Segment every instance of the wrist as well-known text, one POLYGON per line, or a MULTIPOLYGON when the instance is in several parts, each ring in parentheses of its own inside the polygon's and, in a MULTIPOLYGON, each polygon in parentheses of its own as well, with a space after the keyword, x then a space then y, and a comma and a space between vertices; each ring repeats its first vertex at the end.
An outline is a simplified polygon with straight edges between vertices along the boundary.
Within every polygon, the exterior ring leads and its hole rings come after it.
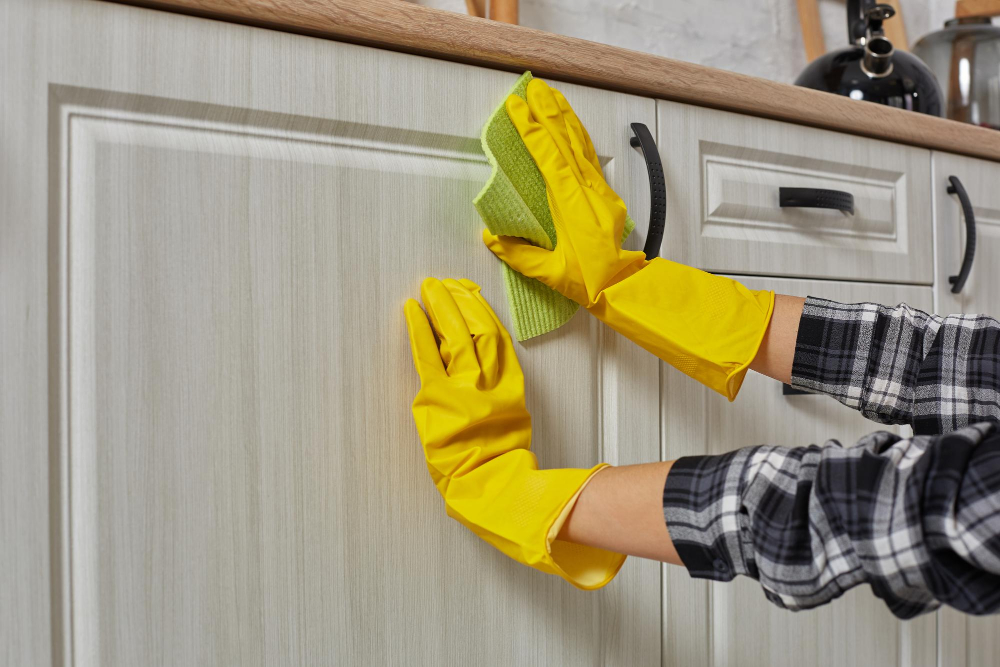
POLYGON ((681 564, 674 547, 662 515, 662 492, 673 461, 620 467, 607 467, 594 476, 581 492, 561 528, 557 539, 625 554, 648 558, 675 564, 681 564))
POLYGON ((760 346, 753 360, 749 367, 756 372, 790 385, 800 320, 805 302, 805 298, 780 295, 775 295, 774 310, 760 346))

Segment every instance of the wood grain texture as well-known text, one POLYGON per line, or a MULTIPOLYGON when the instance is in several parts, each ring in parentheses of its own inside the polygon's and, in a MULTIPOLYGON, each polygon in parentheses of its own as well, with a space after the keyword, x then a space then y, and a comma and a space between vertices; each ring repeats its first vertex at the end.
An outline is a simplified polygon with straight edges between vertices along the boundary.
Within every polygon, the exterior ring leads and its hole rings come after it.
POLYGON ((894 17, 884 22, 883 26, 886 36, 890 41, 896 50, 905 51, 909 51, 909 45, 905 26, 902 6, 899 0, 883 0, 883 3, 892 6, 896 12, 894 17))
POLYGON ((490 5, 490 19, 514 25, 518 25, 518 0, 491 0, 490 5))
POLYGON ((797 9, 806 57, 809 62, 821 56, 826 52, 825 41, 818 4, 819 0, 796 0, 797 9))
POLYGON ((50 437, 58 440, 59 422, 50 422, 49 317, 47 278, 48 250, 47 219, 49 175, 46 168, 46 85, 35 76, 37 44, 27 28, 26 3, 0 3, 0 85, 6 93, 0 101, 0 141, 4 146, 0 160, 0 363, 0 601, 0 663, 7 665, 62 665, 58 647, 62 620, 54 613, 52 579, 60 575, 59 564, 50 558, 49 544, 58 539, 58 515, 53 523, 49 496, 51 477, 58 479, 59 469, 51 466, 50 437))
MULTIPOLYGON (((481 124, 516 78, 512 74, 242 26, 87 0, 42 0, 4 5, 2 33, 29 68, 0 68, 6 88, 0 116, 7 147, 1 184, 3 271, 0 394, 0 600, 0 663, 16 665, 259 664, 660 664, 659 565, 632 558, 612 586, 589 594, 508 560, 447 516, 426 470, 409 407, 417 389, 400 308, 426 275, 469 277, 480 283, 502 319, 508 322, 500 266, 482 245, 472 199, 490 171, 478 146, 481 124)), ((622 464, 656 460, 658 452, 658 370, 645 353, 583 314, 553 335, 519 347, 534 424, 534 448, 544 466, 588 466, 602 459, 622 464)), ((655 123, 655 103, 648 99, 569 85, 565 93, 594 115, 586 119, 612 184, 643 207, 649 204, 644 162, 628 145, 628 122, 655 123)))
POLYGON ((466 0, 466 6, 468 15, 483 18, 485 17, 485 0, 466 0))
POLYGON ((319 36, 516 72, 531 70, 538 76, 623 92, 727 110, 1000 161, 1000 133, 991 130, 762 79, 493 21, 487 23, 464 15, 401 2, 383 0, 361 3, 345 0, 121 0, 128 3, 319 36))
POLYGON ((978 667, 995 664, 1000 651, 1000 624, 995 616, 973 617, 949 608, 942 608, 939 613, 940 619, 940 665, 950 667, 978 667))
POLYGON ((1000 174, 1000 165, 942 154, 935 154, 933 158, 933 182, 932 189, 935 217, 935 237, 937 261, 935 280, 937 288, 937 308, 940 313, 974 312, 1000 316, 1000 293, 997 289, 997 268, 1000 264, 1000 194, 996 187, 1000 174), (977 240, 973 269, 962 292, 956 295, 951 292, 948 277, 959 273, 965 249, 966 225, 958 197, 947 193, 949 176, 957 176, 965 187, 971 201, 976 220, 977 240))
MULTIPOLYGON (((668 667, 797 667, 801 665, 828 667, 883 665, 897 667, 933 667, 936 663, 935 614, 929 614, 905 623, 896 619, 868 587, 857 587, 831 604, 807 612, 791 613, 768 603, 757 581, 743 578, 724 584, 691 579, 683 569, 664 566, 664 665, 668 667)), ((671 367, 662 364, 661 380, 663 460, 693 455, 716 454, 751 445, 767 444, 792 447, 820 444, 833 437, 848 446, 867 433, 886 429, 828 397, 813 395, 783 396, 780 383, 752 372, 747 375, 738 400, 733 403, 699 386, 671 367)), ((785 280, 747 277, 740 280, 748 287, 801 296, 812 295, 848 302, 869 301, 892 304, 903 301, 922 309, 931 308, 932 290, 928 287, 895 286, 827 281, 785 280)))
POLYGON ((667 218, 673 231, 663 255, 710 271, 737 273, 932 284, 933 258, 930 194, 926 185, 930 177, 930 151, 688 105, 662 101, 658 103, 658 146, 663 155, 667 192, 667 218), (779 187, 808 187, 848 192, 854 196, 854 215, 835 210, 779 207, 779 187))
POLYGON ((992 16, 1000 15, 1000 0, 957 0, 955 7, 955 14, 956 18, 992 16))
MULTIPOLYGON (((1000 165, 943 154, 935 154, 933 160, 933 187, 937 254, 936 295, 936 308, 939 314, 964 313, 980 313, 1000 318, 1000 293, 998 275, 1000 268, 1000 192, 996 186, 1000 178, 1000 165), (977 242, 973 268, 962 292, 956 295, 951 292, 948 277, 959 272, 965 248, 966 227, 958 196, 947 194, 948 176, 957 176, 968 193, 976 220, 977 242)), ((948 608, 940 610, 940 665, 950 667, 978 667, 984 665, 995 665, 1000 654, 1000 616, 972 617, 948 608)))

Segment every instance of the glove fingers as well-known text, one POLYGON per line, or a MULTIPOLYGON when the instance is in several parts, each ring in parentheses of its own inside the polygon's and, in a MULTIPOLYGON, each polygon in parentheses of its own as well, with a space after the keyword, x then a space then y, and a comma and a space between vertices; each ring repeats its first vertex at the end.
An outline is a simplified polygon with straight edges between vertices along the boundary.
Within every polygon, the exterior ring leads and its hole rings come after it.
MULTIPOLYGON (((583 182, 582 177, 571 155, 568 160, 563 154, 544 127, 534 118, 528 104, 516 95, 509 95, 504 106, 508 114, 545 181, 547 189, 562 193, 572 193, 578 190, 583 182)), ((554 220, 557 230, 557 240, 561 221, 554 220)))
POLYGON ((579 168, 588 187, 602 196, 614 202, 624 208, 624 203, 617 194, 608 184, 598 161, 596 166, 588 159, 584 155, 582 144, 583 140, 571 129, 569 133, 571 144, 579 162, 579 168))
POLYGON ((542 79, 533 79, 527 86, 527 103, 532 116, 545 130, 574 174, 579 184, 585 184, 586 180, 581 169, 581 163, 590 163, 583 155, 574 151, 571 138, 562 112, 551 88, 542 79))
MULTIPOLYGON (((456 303, 471 333, 475 350, 482 373, 483 388, 491 388, 495 386, 499 375, 498 350, 501 341, 495 319, 487 312, 469 289, 454 279, 445 279, 443 283, 456 303)), ((474 289, 478 291, 478 286, 474 289)))
POLYGON ((555 252, 535 246, 525 240, 518 237, 494 235, 484 228, 482 236, 485 244, 495 255, 515 270, 524 275, 544 281, 544 277, 552 272, 550 268, 555 258, 555 252))
POLYGON ((480 286, 468 279, 463 278, 457 281, 470 292, 480 302, 483 308, 495 323, 501 337, 509 341, 511 340, 509 334, 492 308, 482 295, 480 286))
POLYGON ((613 198, 623 209, 626 205, 607 182, 590 136, 585 127, 560 91, 551 89, 562 115, 568 134, 570 142, 582 174, 589 186, 603 196, 613 198))
MULTIPOLYGON (((590 138, 561 93, 551 88, 541 79, 533 79, 527 86, 528 106, 532 116, 548 133, 550 141, 555 144, 560 154, 569 165, 577 181, 583 188, 559 191, 549 186, 549 192, 559 192, 559 200, 571 201, 575 195, 588 188, 624 209, 624 203, 606 182, 590 138), (572 118, 564 112, 564 108, 568 111, 572 118)), ((553 219, 558 228, 562 222, 553 210, 553 219)))
POLYGON ((448 290, 441 281, 435 278, 426 278, 421 285, 421 295, 432 326, 440 341, 440 355, 450 376, 462 374, 478 374, 480 370, 471 334, 462 313, 448 290))
POLYGON ((584 180, 588 187, 605 197, 613 198, 619 202, 621 201, 617 194, 610 187, 605 180, 604 175, 599 165, 595 168, 593 164, 585 158, 579 148, 581 140, 577 138, 574 132, 570 132, 571 145, 573 146, 573 150, 578 153, 579 167, 584 180))
POLYGON ((460 283, 472 292, 473 296, 479 301, 484 309, 495 322, 500 338, 498 346, 498 363, 500 376, 509 375, 515 368, 518 375, 523 379, 523 374, 514 347, 512 338, 490 305, 481 293, 479 286, 467 279, 460 279, 460 283))
POLYGON ((570 136, 574 140, 574 148, 578 148, 578 156, 581 162, 585 161, 592 165, 601 174, 601 166, 593 144, 589 134, 562 93, 558 90, 553 88, 552 93, 561 112, 570 136))
POLYGON ((486 333, 500 337, 507 333, 495 312, 482 295, 480 286, 471 280, 464 278, 459 279, 445 279, 443 282, 452 294, 466 318, 470 331, 474 335, 478 332, 486 333))
POLYGON ((404 313, 407 326, 414 365, 423 385, 427 380, 436 375, 444 375, 445 370, 432 329, 424 312, 416 301, 408 298, 404 306, 404 313))

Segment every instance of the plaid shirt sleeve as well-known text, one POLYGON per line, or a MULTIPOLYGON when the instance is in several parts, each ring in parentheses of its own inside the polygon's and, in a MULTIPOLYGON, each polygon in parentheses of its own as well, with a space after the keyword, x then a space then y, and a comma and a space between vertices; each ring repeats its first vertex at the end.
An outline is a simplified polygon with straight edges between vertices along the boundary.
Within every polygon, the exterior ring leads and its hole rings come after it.
POLYGON ((791 382, 797 388, 827 394, 875 421, 888 424, 910 424, 916 434, 944 434, 980 421, 1000 421, 1000 321, 983 315, 952 315, 945 317, 930 315, 903 304, 890 308, 872 303, 846 304, 810 297, 806 302, 800 322, 791 382))
POLYGON ((887 432, 874 433, 847 449, 834 441, 802 448, 750 447, 719 456, 686 457, 674 463, 663 490, 664 516, 674 545, 692 576, 726 582, 741 574, 759 580, 768 599, 786 609, 807 609, 830 602, 852 587, 866 582, 900 618, 909 618, 946 604, 973 615, 1000 612, 1000 404, 1000 323, 988 317, 972 315, 936 317, 901 304, 893 309, 873 304, 846 305, 810 297, 801 318, 792 377, 794 386, 827 394, 878 422, 912 424, 917 435, 909 440, 887 432))
POLYGON ((718 456, 689 457, 676 460, 667 478, 663 494, 664 515, 671 538, 691 576, 726 582, 740 574, 758 579, 769 601, 794 611, 827 604, 854 586, 867 583, 897 617, 910 618, 946 604, 973 615, 1000 612, 1000 438, 994 423, 984 422, 944 436, 916 436, 908 440, 887 432, 874 433, 847 449, 832 440, 821 446, 794 448, 763 446, 746 448, 718 456))

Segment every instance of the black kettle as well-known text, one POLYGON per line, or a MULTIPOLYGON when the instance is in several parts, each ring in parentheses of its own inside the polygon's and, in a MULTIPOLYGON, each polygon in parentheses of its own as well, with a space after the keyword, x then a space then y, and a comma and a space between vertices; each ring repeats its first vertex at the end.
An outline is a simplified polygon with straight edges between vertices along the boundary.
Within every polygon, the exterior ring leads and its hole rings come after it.
POLYGON ((941 116, 943 108, 941 93, 933 73, 919 58, 908 53, 896 50, 884 34, 883 22, 896 15, 893 7, 886 4, 875 4, 875 0, 847 0, 849 47, 828 53, 816 59, 806 67, 795 81, 796 85, 931 115, 941 116))

